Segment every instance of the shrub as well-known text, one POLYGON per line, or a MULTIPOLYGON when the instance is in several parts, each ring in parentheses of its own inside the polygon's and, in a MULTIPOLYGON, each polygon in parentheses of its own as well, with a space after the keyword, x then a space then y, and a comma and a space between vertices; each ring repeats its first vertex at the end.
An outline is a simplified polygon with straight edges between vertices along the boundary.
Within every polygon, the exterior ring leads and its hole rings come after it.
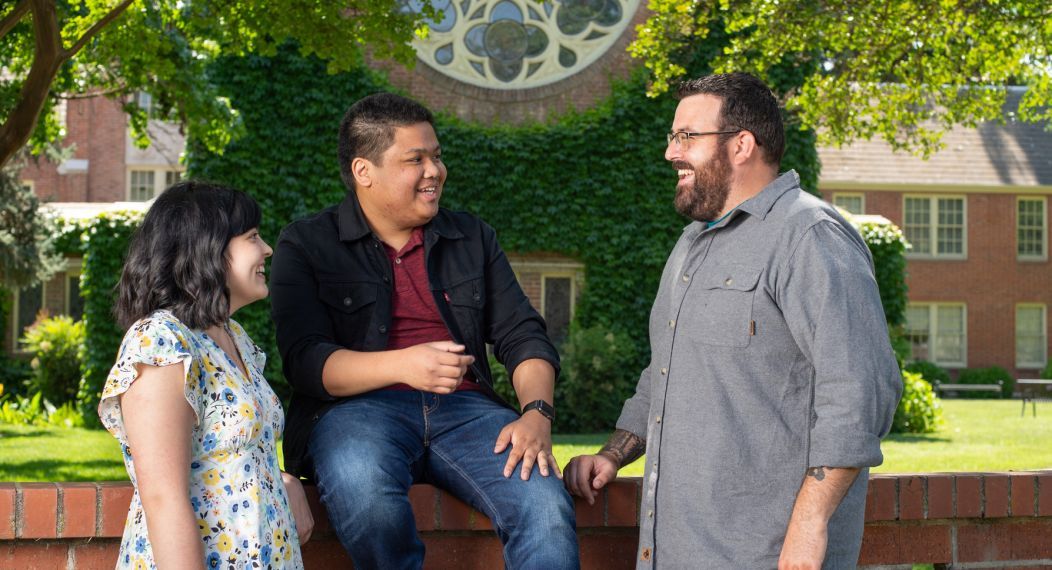
POLYGON ((80 381, 80 361, 78 356, 85 339, 85 326, 81 321, 74 322, 70 316, 59 316, 42 318, 26 329, 21 342, 33 356, 31 363, 30 392, 41 392, 45 399, 57 404, 62 404, 75 399, 80 381))
POLYGON ((934 433, 943 422, 941 402, 935 394, 931 384, 925 381, 920 374, 908 371, 903 373, 903 393, 895 413, 891 433, 934 433))
POLYGON ((625 400, 633 393, 639 376, 639 370, 635 361, 637 349, 628 335, 610 331, 600 326, 585 328, 573 325, 567 339, 562 348, 562 376, 556 385, 557 425, 559 432, 605 432, 611 430, 620 414, 625 400))
POLYGON ((936 364, 928 361, 921 360, 909 363, 905 367, 905 371, 916 373, 933 386, 936 382, 941 383, 949 383, 951 379, 948 372, 944 369, 936 364))
POLYGON ((38 392, 30 398, 8 395, 0 396, 0 424, 28 425, 41 427, 52 426, 72 428, 84 426, 84 420, 75 407, 73 402, 68 402, 57 408, 50 402, 43 398, 42 393, 38 392))
POLYGON ((1050 360, 1044 369, 1041 374, 1041 378, 1046 379, 1052 379, 1052 360, 1050 360))
MULTIPOLYGON (((1012 375, 1008 373, 1005 369, 997 366, 993 366, 986 368, 971 368, 962 370, 959 375, 958 379, 958 383, 965 384, 995 384, 1002 381, 1002 398, 1011 398, 1014 390, 1015 381, 1012 375)), ((990 397, 985 393, 963 392, 961 397, 978 398, 990 397)))

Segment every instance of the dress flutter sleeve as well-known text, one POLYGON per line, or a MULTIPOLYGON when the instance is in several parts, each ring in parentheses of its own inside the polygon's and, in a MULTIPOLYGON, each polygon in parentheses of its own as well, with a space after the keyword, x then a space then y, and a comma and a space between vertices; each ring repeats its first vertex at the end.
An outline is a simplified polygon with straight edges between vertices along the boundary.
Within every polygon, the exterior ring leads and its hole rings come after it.
POLYGON ((201 400, 196 379, 191 378, 191 370, 195 368, 190 341, 187 337, 187 329, 171 316, 157 313, 136 322, 127 332, 119 349, 117 361, 111 369, 104 387, 98 410, 103 426, 123 444, 127 444, 119 396, 128 390, 139 375, 139 365, 162 367, 177 364, 182 364, 184 379, 183 393, 199 424, 205 402, 201 400))

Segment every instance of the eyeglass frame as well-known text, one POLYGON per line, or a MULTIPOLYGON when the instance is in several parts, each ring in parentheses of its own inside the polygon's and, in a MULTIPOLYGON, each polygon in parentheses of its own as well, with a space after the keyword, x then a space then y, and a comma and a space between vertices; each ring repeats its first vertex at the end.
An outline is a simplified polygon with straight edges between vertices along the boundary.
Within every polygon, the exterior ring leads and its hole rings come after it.
POLYGON ((677 146, 683 146, 684 142, 695 138, 707 135, 730 134, 736 134, 745 131, 746 129, 739 128, 735 130, 726 130, 702 132, 693 132, 685 131, 669 132, 666 134, 667 144, 671 144, 674 140, 677 141, 677 146), (680 141, 681 136, 682 135, 683 142, 680 141))

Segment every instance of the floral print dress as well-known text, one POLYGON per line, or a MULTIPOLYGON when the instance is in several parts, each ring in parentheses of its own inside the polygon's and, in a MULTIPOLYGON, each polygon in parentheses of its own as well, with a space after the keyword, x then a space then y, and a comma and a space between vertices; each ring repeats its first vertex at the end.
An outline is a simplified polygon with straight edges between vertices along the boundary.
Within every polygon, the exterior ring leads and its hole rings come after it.
POLYGON ((181 363, 186 374, 184 395, 197 417, 192 433, 189 498, 204 544, 205 568, 303 568, 296 530, 278 464, 275 440, 283 431, 284 415, 279 400, 262 375, 266 357, 235 321, 229 321, 228 330, 249 373, 249 379, 223 350, 202 331, 189 329, 169 312, 161 310, 135 323, 127 332, 105 386, 98 410, 104 426, 120 441, 126 468, 135 488, 121 544, 117 568, 155 568, 144 512, 138 491, 134 465, 134 450, 129 448, 124 428, 119 396, 127 390, 138 375, 136 364, 159 366, 181 363))

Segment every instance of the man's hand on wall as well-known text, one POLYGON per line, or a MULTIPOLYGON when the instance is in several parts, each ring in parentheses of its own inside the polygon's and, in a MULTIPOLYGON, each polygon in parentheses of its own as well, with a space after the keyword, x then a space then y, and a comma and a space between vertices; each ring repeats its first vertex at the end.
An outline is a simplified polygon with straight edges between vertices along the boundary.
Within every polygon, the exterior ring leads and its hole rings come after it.
POLYGON ((571 494, 584 498, 591 506, 594 502, 600 489, 616 477, 618 466, 611 458, 604 454, 584 455, 575 457, 566 465, 565 484, 571 494))
POLYGON ((541 474, 547 478, 553 469, 557 477, 561 479, 562 474, 552 452, 551 421, 539 413, 527 413, 504 427, 497 438, 494 453, 503 453, 510 443, 512 448, 503 472, 504 477, 510 477, 521 460, 520 478, 527 481, 535 463, 541 474))

